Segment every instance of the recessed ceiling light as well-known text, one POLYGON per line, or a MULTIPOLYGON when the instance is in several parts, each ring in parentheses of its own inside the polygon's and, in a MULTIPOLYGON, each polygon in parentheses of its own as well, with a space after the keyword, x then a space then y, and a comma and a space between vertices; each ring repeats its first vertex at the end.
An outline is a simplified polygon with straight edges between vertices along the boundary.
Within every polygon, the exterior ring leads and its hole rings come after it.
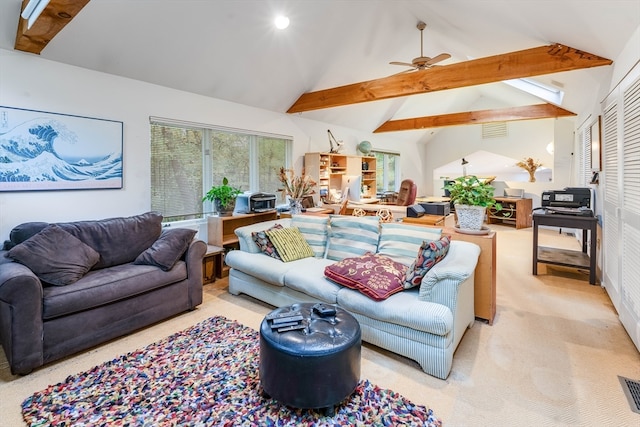
POLYGON ((288 17, 284 16, 280 15, 282 16, 277 16, 275 19, 275 26, 279 29, 286 29, 289 25, 290 21, 288 17))

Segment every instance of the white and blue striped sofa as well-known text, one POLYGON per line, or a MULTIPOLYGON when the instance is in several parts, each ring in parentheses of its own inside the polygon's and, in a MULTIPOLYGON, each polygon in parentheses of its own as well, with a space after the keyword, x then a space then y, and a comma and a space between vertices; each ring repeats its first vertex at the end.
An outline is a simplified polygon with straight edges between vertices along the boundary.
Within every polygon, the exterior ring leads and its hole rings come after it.
POLYGON ((361 255, 368 251, 384 254, 408 265, 413 261, 423 240, 434 240, 440 237, 441 229, 398 223, 379 224, 376 217, 356 217, 335 215, 328 217, 297 215, 292 218, 265 222, 236 229, 241 250, 229 251, 224 260, 231 268, 229 275, 229 292, 235 296, 243 293, 277 307, 303 302, 323 302, 337 305, 348 311, 361 323, 362 340, 417 361, 426 373, 445 380, 451 371, 454 352, 467 328, 472 326, 474 321, 474 272, 481 249, 475 244, 454 240, 446 257, 432 268, 423 279, 420 286, 397 293, 382 301, 376 301, 357 291, 339 285, 323 277, 325 267, 345 257, 361 255), (263 254, 253 240, 252 232, 265 230, 276 224, 298 227, 316 254, 315 258, 305 258, 286 263, 263 254))

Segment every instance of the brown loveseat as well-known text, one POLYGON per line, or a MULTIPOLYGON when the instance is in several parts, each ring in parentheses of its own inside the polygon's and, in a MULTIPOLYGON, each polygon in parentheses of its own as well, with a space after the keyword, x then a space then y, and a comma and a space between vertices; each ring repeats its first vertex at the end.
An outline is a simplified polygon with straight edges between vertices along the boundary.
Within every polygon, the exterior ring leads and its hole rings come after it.
POLYGON ((195 231, 186 229, 162 229, 162 215, 149 212, 133 217, 51 224, 40 222, 25 223, 14 228, 0 253, 0 339, 13 374, 27 374, 37 367, 120 336, 187 310, 193 309, 202 302, 202 259, 206 251, 206 243, 194 239, 195 231))

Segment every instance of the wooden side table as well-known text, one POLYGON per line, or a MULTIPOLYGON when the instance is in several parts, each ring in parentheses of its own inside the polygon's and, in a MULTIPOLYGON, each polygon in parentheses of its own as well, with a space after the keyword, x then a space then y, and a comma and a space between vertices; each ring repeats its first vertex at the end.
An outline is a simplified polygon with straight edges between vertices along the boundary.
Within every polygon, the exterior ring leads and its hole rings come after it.
POLYGON ((216 277, 220 278, 223 267, 223 260, 224 248, 213 245, 207 245, 207 251, 203 258, 203 285, 215 282, 216 277))

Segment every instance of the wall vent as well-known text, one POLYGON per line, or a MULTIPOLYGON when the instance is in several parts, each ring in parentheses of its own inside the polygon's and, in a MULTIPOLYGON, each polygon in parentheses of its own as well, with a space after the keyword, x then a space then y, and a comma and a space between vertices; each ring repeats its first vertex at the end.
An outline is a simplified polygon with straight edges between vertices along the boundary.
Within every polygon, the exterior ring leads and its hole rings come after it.
POLYGON ((482 138, 484 139, 501 137, 505 137, 508 135, 507 128, 507 122, 495 122, 491 123, 486 123, 482 124, 482 138))

